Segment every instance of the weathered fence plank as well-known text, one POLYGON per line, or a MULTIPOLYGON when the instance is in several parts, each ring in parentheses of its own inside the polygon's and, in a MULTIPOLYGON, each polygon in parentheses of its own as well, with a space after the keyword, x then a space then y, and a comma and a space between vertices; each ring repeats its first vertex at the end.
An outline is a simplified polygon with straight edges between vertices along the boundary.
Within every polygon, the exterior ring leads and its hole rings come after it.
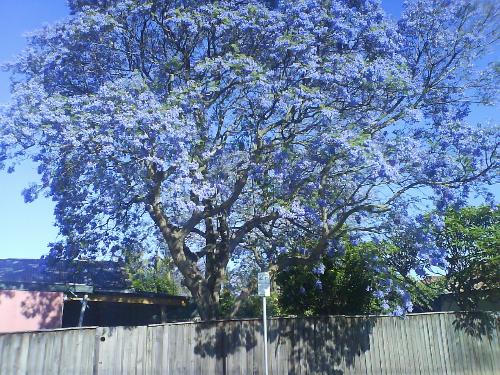
MULTIPOLYGON (((493 375, 500 374, 499 317, 488 323, 490 329, 470 334, 457 315, 450 313, 410 315, 404 319, 389 317, 361 317, 275 318, 269 320, 268 352, 271 375, 381 375, 398 374, 419 375, 436 374, 493 375)), ((0 334, 0 375, 62 374, 99 375, 128 374, 195 375, 227 374, 234 375, 263 375, 263 336, 261 319, 171 324, 137 327, 110 327, 0 334)))

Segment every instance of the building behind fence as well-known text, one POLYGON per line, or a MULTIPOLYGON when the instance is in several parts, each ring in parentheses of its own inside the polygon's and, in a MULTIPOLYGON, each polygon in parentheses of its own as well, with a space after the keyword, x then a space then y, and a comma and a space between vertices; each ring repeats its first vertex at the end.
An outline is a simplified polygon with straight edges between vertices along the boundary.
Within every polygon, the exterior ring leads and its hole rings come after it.
MULTIPOLYGON (((397 374, 445 374, 500 375, 499 319, 485 322, 451 313, 411 314, 404 319, 389 317, 360 317, 274 318, 269 320, 269 374, 276 375, 332 374, 336 375, 359 374, 397 374), (467 330, 474 325, 474 331, 467 330)), ((228 321, 171 324, 137 327, 85 328, 0 335, 0 375, 74 374, 189 374, 235 374, 240 375, 263 374, 263 340, 261 320, 232 320, 228 321)))

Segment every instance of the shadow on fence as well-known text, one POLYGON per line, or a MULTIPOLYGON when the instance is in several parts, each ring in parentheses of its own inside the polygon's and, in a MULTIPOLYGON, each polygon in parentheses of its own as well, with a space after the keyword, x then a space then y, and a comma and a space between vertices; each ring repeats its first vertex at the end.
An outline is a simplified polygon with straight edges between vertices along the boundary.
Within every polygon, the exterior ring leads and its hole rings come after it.
MULTIPOLYGON (((339 375, 345 373, 338 367, 352 367, 356 358, 370 349, 370 336, 376 323, 376 319, 372 317, 358 317, 354 318, 340 317, 319 317, 321 318, 298 319, 289 318, 271 319, 268 326, 268 340, 270 357, 281 359, 281 364, 286 366, 290 375, 298 373, 297 369, 304 368, 315 373, 325 373, 339 375)), ((209 357, 222 362, 224 367, 225 359, 243 351, 244 355, 261 358, 261 352, 255 353, 256 347, 261 351, 262 331, 262 324, 257 320, 198 323, 195 328, 194 353, 203 358, 209 357)))
POLYGON ((497 314, 490 312, 485 312, 477 311, 479 312, 456 313, 453 323, 455 330, 464 332, 470 336, 478 338, 485 337, 491 340, 495 329, 499 324, 499 317, 497 314))
MULTIPOLYGON (((424 373, 429 374, 500 374, 500 347, 498 337, 498 316, 490 320, 476 314, 432 313, 410 315, 404 319, 392 317, 348 317, 342 316, 307 318, 271 318, 268 324, 269 373, 273 375, 317 375, 322 374, 347 375, 424 373), (471 327, 476 334, 469 334, 471 327)), ((103 375, 118 373, 177 375, 240 374, 263 375, 263 342, 262 321, 254 319, 240 320, 180 323, 137 327, 108 327, 10 334, 0 334, 0 374, 16 373, 21 374, 81 374, 103 375)))

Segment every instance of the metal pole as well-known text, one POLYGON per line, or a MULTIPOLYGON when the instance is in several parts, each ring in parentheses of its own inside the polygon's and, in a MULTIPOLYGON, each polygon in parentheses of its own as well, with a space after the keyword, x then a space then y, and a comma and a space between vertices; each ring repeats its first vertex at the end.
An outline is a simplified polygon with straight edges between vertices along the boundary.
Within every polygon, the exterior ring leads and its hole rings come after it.
POLYGON ((83 325, 84 316, 87 306, 88 295, 86 293, 83 298, 81 302, 81 309, 79 318, 78 327, 82 327, 83 325))
POLYGON ((266 297, 263 297, 263 318, 264 338, 264 363, 265 375, 268 375, 268 359, 267 338, 267 322, 266 301, 266 297))

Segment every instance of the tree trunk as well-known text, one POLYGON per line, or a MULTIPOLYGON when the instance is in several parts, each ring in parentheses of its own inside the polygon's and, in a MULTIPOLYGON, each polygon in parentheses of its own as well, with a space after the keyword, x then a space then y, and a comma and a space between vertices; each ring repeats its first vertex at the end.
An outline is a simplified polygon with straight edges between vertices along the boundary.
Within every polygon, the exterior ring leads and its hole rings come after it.
POLYGON ((216 274, 205 274, 205 278, 195 261, 186 258, 184 251, 185 245, 182 237, 169 242, 169 249, 174 262, 183 276, 185 285, 189 290, 196 304, 199 315, 202 320, 212 320, 218 318, 219 306, 219 299, 220 289, 216 288, 221 284, 211 282, 212 278, 216 274))
POLYGON ((195 254, 191 252, 185 243, 185 240, 188 233, 169 224, 165 216, 157 193, 155 195, 156 199, 147 208, 150 215, 157 226, 160 230, 165 241, 168 247, 174 263, 178 268, 184 279, 184 284, 189 290, 196 304, 200 316, 202 320, 209 320, 218 318, 220 289, 224 274, 225 269, 229 260, 230 250, 227 239, 228 228, 227 223, 223 220, 216 231, 212 218, 207 218, 206 223, 207 227, 206 248, 206 267, 205 274, 201 271, 197 264, 197 258, 195 254), (221 240, 219 244, 217 241, 218 235, 221 240))
POLYGON ((219 318, 219 304, 207 293, 203 293, 196 295, 192 293, 194 299, 197 307, 197 310, 200 316, 201 320, 213 320, 219 318))

